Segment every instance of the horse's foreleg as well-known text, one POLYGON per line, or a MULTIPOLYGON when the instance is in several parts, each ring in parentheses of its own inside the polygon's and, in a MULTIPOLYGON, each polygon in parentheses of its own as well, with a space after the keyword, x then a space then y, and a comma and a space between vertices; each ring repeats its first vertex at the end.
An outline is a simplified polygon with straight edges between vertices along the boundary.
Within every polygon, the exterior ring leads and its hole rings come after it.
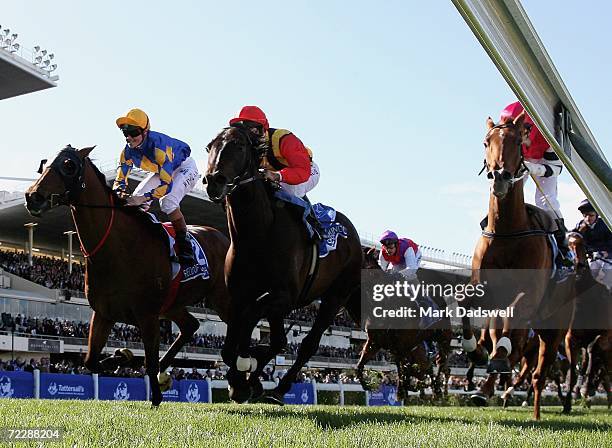
POLYGON ((145 354, 145 369, 150 381, 152 407, 158 407, 162 400, 162 394, 158 380, 159 368, 159 357, 160 335, 159 316, 155 315, 143 316, 138 325, 141 331, 145 354))
POLYGON ((534 390, 534 418, 539 421, 541 417, 541 401, 542 393, 546 380, 547 373, 556 358, 558 346, 558 342, 557 338, 550 334, 545 332, 544 336, 540 335, 540 341, 537 366, 532 378, 532 382, 534 390))
POLYGON ((367 335, 367 339, 362 349, 356 368, 356 374, 359 381, 361 385, 364 390, 370 390, 370 386, 365 380, 363 376, 364 370, 366 363, 373 359, 381 348, 376 344, 372 335, 376 330, 370 330, 367 335))
POLYGON ((272 359, 286 347, 287 343, 287 339, 284 324, 284 319, 282 315, 268 316, 268 321, 270 325, 270 345, 258 345, 251 350, 252 356, 257 362, 257 367, 249 376, 248 382, 251 389, 251 399, 255 399, 261 396, 264 392, 263 387, 259 378, 268 362, 272 359))
POLYGON ((163 372, 168 368, 178 352, 181 350, 184 345, 192 340, 193 336, 199 328, 199 321, 183 307, 166 313, 164 316, 176 323, 179 328, 180 332, 178 337, 172 344, 168 351, 164 354, 160 361, 159 372, 163 372))
POLYGON ((565 341, 565 353, 569 363, 569 366, 567 378, 568 388, 566 396, 562 398, 562 390, 560 396, 563 406, 563 414, 570 414, 572 406, 572 393, 577 381, 576 368, 578 353, 578 348, 576 340, 573 336, 571 330, 566 334, 565 341))
POLYGON ((326 329, 331 325, 340 307, 337 305, 339 301, 334 298, 328 296, 329 300, 324 300, 321 305, 310 332, 302 341, 299 348, 296 360, 287 373, 281 380, 274 393, 276 399, 282 398, 290 389, 292 384, 296 379, 299 372, 309 359, 317 352, 321 338, 326 329))
POLYGON ((97 373, 103 370, 103 367, 100 363, 99 356, 107 341, 114 322, 103 317, 94 311, 91 316, 88 343, 88 351, 84 363, 86 368, 92 372, 97 373))

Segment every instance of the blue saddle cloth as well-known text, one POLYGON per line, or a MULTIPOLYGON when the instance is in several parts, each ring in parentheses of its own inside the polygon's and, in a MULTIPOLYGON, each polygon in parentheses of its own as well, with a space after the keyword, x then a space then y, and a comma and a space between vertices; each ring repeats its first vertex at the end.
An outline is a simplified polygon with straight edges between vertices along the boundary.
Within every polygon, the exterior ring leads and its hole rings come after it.
POLYGON ((336 249, 337 243, 339 237, 348 238, 348 233, 346 227, 340 223, 336 222, 336 211, 330 207, 320 203, 316 203, 312 205, 308 202, 283 190, 278 190, 273 194, 276 198, 288 203, 299 206, 304 209, 302 216, 302 220, 311 238, 312 238, 315 232, 310 224, 305 218, 312 212, 318 221, 323 231, 319 245, 319 257, 323 258, 336 249))

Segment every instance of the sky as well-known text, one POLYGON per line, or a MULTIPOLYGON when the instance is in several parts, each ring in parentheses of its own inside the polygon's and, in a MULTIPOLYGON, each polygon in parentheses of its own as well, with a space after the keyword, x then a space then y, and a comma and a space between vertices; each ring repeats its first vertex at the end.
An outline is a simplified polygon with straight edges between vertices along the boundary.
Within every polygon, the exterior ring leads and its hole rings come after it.
MULTIPOLYGON (((314 1, 289 4, 285 2, 139 1, 109 1, 101 2, 11 2, 4 5, 0 25, 19 34, 18 42, 29 49, 38 44, 55 54, 59 87, 2 101, 0 105, 0 150, 3 156, 0 176, 33 178, 41 158, 51 158, 68 143, 76 147, 98 145, 91 156, 105 169, 115 165, 125 141, 113 122, 134 106, 147 111, 154 129, 188 142, 202 172, 207 158, 203 148, 243 105, 256 104, 265 111, 272 126, 291 130, 312 150, 322 176, 319 184, 309 195, 311 200, 328 204, 348 215, 362 235, 371 239, 389 228, 419 244, 471 255, 480 231, 478 224, 487 211, 489 188, 485 176, 476 177, 483 160, 482 140, 488 115, 497 119, 502 108, 516 98, 450 1, 314 1)), ((611 2, 591 1, 588 7, 567 3, 562 7, 553 1, 525 0, 524 7, 573 98, 609 161, 612 139, 609 112, 612 97, 611 2)), ((579 218, 576 206, 584 196, 565 169, 559 181, 559 196, 566 219, 572 226, 579 218)), ((0 181, 0 190, 23 189, 24 184, 0 181)), ((533 202, 534 186, 526 188, 526 200, 533 202)))

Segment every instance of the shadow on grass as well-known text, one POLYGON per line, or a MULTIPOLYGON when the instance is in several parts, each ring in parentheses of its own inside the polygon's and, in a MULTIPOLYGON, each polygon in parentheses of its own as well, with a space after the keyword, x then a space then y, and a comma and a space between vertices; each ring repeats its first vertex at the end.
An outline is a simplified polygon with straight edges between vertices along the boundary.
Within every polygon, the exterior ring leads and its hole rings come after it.
MULTIPOLYGON (((396 411, 386 411, 381 408, 370 410, 362 408, 346 408, 348 412, 340 414, 336 408, 326 409, 322 408, 310 409, 299 407, 278 407, 271 405, 252 407, 248 405, 226 408, 223 412, 230 414, 237 414, 243 416, 260 416, 272 419, 285 418, 289 417, 312 421, 323 430, 336 430, 363 424, 386 424, 401 423, 416 424, 439 423, 456 423, 478 425, 483 425, 489 423, 480 416, 473 418, 463 415, 452 416, 452 410, 448 416, 422 415, 410 412, 410 408, 400 408, 396 411)), ((607 415, 606 413, 582 413, 570 416, 563 416, 559 413, 551 411, 543 413, 544 420, 539 422, 532 419, 530 414, 523 411, 506 411, 499 409, 499 414, 495 414, 494 424, 511 428, 530 429, 538 429, 557 432, 588 431, 599 431, 612 432, 612 424, 583 421, 577 421, 576 417, 607 415), (559 417, 555 420, 545 420, 552 416, 559 417)))

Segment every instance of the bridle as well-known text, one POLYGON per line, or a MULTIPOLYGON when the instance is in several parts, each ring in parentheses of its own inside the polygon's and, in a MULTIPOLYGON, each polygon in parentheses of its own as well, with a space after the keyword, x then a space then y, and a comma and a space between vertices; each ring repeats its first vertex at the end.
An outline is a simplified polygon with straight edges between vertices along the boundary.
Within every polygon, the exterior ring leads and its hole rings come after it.
MULTIPOLYGON (((237 129, 246 140, 247 142, 247 157, 242 172, 225 185, 228 187, 226 195, 229 196, 239 187, 250 183, 257 180, 263 179, 262 175, 257 169, 265 154, 265 148, 262 148, 254 139, 251 133, 243 126, 234 125, 226 128, 221 132, 224 132, 229 129, 237 129), (256 159, 252 156, 255 155, 256 159)), ((210 153, 210 145, 205 149, 210 153)))
MULTIPOLYGON (((53 193, 49 195, 49 209, 62 205, 68 205, 73 211, 76 207, 101 208, 111 208, 111 216, 103 236, 94 249, 90 253, 86 250, 80 235, 78 227, 75 220, 75 225, 80 244, 81 250, 85 258, 90 258, 98 252, 107 240, 114 222, 116 206, 112 192, 109 193, 110 205, 95 205, 78 203, 79 196, 86 189, 86 184, 84 180, 85 170, 85 160, 80 157, 76 149, 69 145, 61 151, 50 166, 50 169, 55 171, 60 177, 64 184, 65 190, 63 194, 53 193)), ((38 170, 41 175, 46 160, 42 160, 38 170)))
MULTIPOLYGON (((524 161, 524 157, 522 151, 522 135, 518 133, 515 143, 520 155, 519 164, 517 169, 513 175, 504 169, 501 170, 503 180, 509 183, 511 187, 516 183, 523 179, 528 175, 529 171, 524 161)), ((506 123, 498 124, 489 129, 483 141, 484 145, 488 148, 488 140, 491 134, 497 129, 515 128, 514 122, 504 122, 506 123)), ((495 180, 494 170, 489 170, 486 159, 486 157, 483 162, 483 166, 478 175, 482 174, 486 169, 488 180, 495 180)))
MULTIPOLYGON (((63 194, 53 193, 49 195, 49 207, 54 208, 61 205, 73 205, 78 199, 81 192, 85 189, 86 185, 84 179, 85 164, 78 154, 75 148, 68 145, 58 155, 49 168, 56 172, 60 177, 64 184, 65 190, 63 194)), ((44 165, 47 161, 42 159, 37 173, 42 174, 44 165)))

